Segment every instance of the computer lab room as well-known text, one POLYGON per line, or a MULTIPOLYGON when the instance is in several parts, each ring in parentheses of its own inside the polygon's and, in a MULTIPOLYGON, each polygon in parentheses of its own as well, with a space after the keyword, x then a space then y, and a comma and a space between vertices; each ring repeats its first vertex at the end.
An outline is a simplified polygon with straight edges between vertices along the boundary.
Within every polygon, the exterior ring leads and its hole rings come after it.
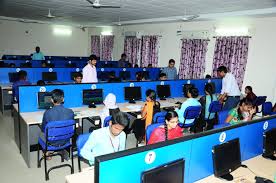
POLYGON ((0 171, 1 183, 195 183, 276 183, 276 53, 275 49, 276 37, 276 0, 139 0, 0 0, 0 171))

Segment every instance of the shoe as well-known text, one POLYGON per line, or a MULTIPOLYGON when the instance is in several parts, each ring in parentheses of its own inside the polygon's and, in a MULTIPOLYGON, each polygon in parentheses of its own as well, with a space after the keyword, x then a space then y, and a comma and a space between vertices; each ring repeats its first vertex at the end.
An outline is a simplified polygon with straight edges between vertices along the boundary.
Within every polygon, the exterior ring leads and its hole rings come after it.
POLYGON ((70 160, 69 155, 69 154, 66 150, 62 150, 64 151, 61 151, 61 154, 63 158, 67 161, 70 160))

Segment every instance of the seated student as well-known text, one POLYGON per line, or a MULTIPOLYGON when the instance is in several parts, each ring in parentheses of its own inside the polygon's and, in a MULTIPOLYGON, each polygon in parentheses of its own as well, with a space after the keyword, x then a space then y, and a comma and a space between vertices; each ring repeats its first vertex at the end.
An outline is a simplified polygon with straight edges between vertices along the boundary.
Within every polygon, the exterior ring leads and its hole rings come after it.
POLYGON ((237 108, 235 108, 231 110, 230 111, 227 118, 226 117, 226 122, 231 124, 232 125, 238 124, 239 123, 243 121, 248 121, 252 120, 254 113, 256 113, 256 109, 253 104, 253 101, 249 99, 245 98, 241 100, 237 108))
POLYGON ((105 105, 101 112, 100 111, 100 116, 102 124, 102 128, 103 127, 105 118, 111 115, 111 111, 115 109, 118 109, 117 112, 120 111, 117 105, 116 104, 116 97, 113 93, 109 93, 104 100, 103 103, 105 105))
POLYGON ((134 68, 139 68, 138 64, 136 64, 135 63, 134 68))
POLYGON ((89 161, 89 164, 92 165, 94 164, 94 160, 96 156, 112 153, 120 151, 125 150, 126 140, 126 135, 124 131, 123 133, 124 128, 129 125, 129 120, 126 113, 120 112, 114 114, 113 115, 108 127, 101 128, 92 132, 87 141, 81 150, 80 153, 82 157, 89 161))
POLYGON ((10 63, 9 66, 11 68, 15 68, 16 65, 14 63, 10 63))
POLYGON ((117 82, 121 82, 121 79, 116 77, 115 74, 116 73, 111 72, 113 73, 110 73, 108 81, 110 83, 117 82))
MULTIPOLYGON (((197 99, 198 95, 199 97, 199 92, 197 88, 193 87, 192 87, 188 89, 187 93, 188 99, 184 102, 182 104, 180 108, 181 109, 175 109, 175 110, 177 113, 179 118, 179 122, 182 123, 184 123, 184 113, 187 107, 194 106, 201 106, 201 105, 197 99)), ((185 124, 189 124, 194 122, 194 119, 187 119, 186 121, 185 119, 185 124)))
POLYGON ((245 92, 246 96, 245 98, 246 98, 253 101, 254 102, 255 101, 257 97, 254 93, 251 86, 246 86, 245 88, 245 92))
POLYGON ((209 114, 209 109, 210 105, 213 101, 217 101, 218 99, 216 95, 212 85, 209 83, 205 85, 205 93, 206 95, 200 98, 199 102, 201 103, 202 109, 199 119, 199 124, 201 124, 201 127, 205 127, 206 121, 205 123, 205 119, 208 119, 209 116, 209 122, 207 124, 207 130, 213 129, 212 128, 216 121, 215 117, 216 117, 214 113, 209 114))
POLYGON ((138 142, 139 143, 141 143, 143 141, 145 134, 145 130, 149 124, 150 125, 152 123, 153 117, 155 113, 160 112, 160 103, 156 101, 156 92, 153 90, 150 89, 146 91, 146 102, 142 110, 141 115, 142 118, 141 119, 137 119, 133 122, 132 127, 133 132, 138 142))
POLYGON ((127 64, 127 68, 132 68, 132 64, 128 62, 127 64))
POLYGON ((18 102, 19 95, 19 91, 18 87, 24 85, 30 85, 32 84, 28 81, 27 80, 27 72, 23 70, 21 70, 18 72, 18 76, 19 80, 14 83, 13 82, 12 88, 13 94, 13 98, 15 102, 18 102))
POLYGON ((164 73, 160 73, 159 76, 159 80, 167 80, 167 75, 164 73))
POLYGON ((37 82, 37 86, 45 86, 46 85, 44 81, 42 80, 38 80, 37 82))
POLYGON ((148 144, 152 144, 164 141, 171 140, 177 138, 179 138, 183 136, 183 130, 177 125, 178 123, 178 116, 176 112, 174 111, 170 111, 166 114, 165 118, 165 122, 164 125, 161 125, 153 131, 148 142, 148 144))
POLYGON ((145 74, 144 76, 143 72, 137 72, 136 75, 136 80, 139 81, 145 81, 145 74))
POLYGON ((152 64, 148 64, 148 68, 152 68, 153 67, 152 64))
POLYGON ((205 77, 205 79, 211 79, 212 78, 211 75, 207 74, 205 77))
POLYGON ((74 76, 74 83, 82 83, 82 80, 83 76, 81 72, 77 72, 74 76))

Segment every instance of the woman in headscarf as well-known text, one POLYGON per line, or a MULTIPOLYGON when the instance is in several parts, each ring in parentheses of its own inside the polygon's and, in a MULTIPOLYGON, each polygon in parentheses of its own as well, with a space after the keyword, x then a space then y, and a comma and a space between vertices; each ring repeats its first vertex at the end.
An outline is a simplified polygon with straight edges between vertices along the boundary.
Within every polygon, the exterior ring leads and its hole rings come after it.
POLYGON ((104 101, 103 102, 103 103, 105 106, 100 114, 101 122, 102 122, 102 126, 103 128, 105 118, 109 116, 114 112, 116 113, 116 112, 120 111, 117 105, 116 104, 116 97, 113 93, 109 93, 106 97, 104 101))

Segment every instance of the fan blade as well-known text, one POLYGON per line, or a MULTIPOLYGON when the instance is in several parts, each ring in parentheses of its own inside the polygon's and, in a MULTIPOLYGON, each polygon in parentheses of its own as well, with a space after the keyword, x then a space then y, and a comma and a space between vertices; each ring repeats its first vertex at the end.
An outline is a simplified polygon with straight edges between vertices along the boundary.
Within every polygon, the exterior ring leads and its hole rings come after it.
POLYGON ((90 0, 85 0, 88 2, 93 5, 94 3, 90 0))
POLYGON ((116 6, 106 5, 100 5, 99 8, 122 8, 120 6, 116 6))

